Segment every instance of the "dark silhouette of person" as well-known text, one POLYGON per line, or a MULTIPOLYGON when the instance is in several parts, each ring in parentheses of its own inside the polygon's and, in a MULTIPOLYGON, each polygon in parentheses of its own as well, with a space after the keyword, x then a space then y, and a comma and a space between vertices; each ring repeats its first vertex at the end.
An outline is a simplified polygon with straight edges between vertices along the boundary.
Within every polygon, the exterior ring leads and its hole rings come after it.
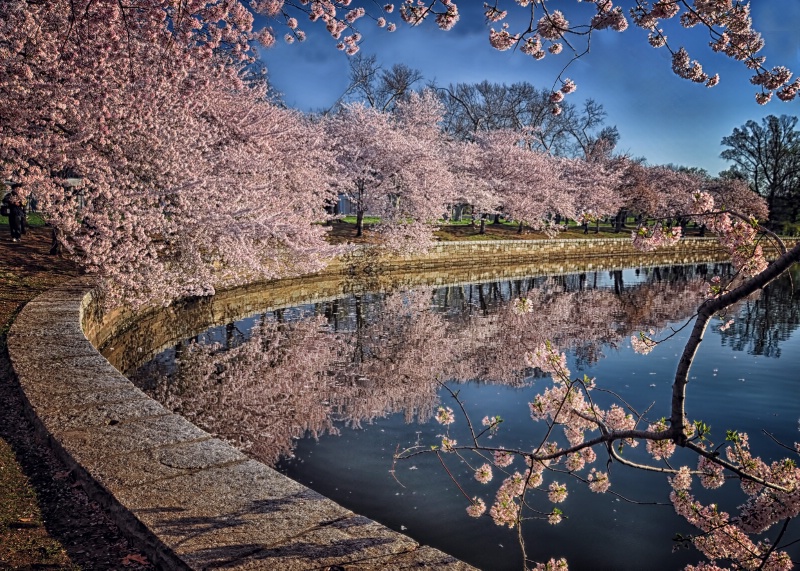
POLYGON ((10 231, 13 242, 18 242, 25 232, 26 215, 25 210, 27 204, 25 199, 19 191, 18 187, 15 187, 3 198, 2 203, 7 206, 10 231))

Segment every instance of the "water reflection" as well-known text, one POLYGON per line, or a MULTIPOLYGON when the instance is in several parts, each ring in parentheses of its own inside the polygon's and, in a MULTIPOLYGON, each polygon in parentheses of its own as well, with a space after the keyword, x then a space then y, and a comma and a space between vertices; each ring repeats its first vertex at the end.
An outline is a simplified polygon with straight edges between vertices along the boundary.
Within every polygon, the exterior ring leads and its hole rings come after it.
POLYGON ((358 427, 382 417, 401 412, 406 423, 428 421, 439 400, 440 381, 495 383, 518 387, 526 384, 535 372, 525 367, 521 356, 546 339, 574 352, 579 366, 593 363, 637 330, 664 327, 668 322, 689 318, 704 296, 706 274, 728 272, 726 266, 702 265, 590 273, 408 291, 389 294, 363 294, 292 309, 271 311, 211 330, 164 353, 128 376, 169 408, 209 432, 231 442, 268 464, 291 454, 294 440, 307 434, 338 433, 341 427, 358 427), (529 299, 535 310, 521 315, 512 310, 512 301, 521 297, 529 299))
POLYGON ((800 306, 795 302, 800 295, 800 269, 795 268, 788 276, 771 284, 758 298, 744 301, 737 308, 737 317, 731 327, 721 332, 723 345, 729 346, 736 351, 744 351, 750 354, 776 358, 781 356, 781 344, 787 341, 800 324, 800 306))
MULTIPOLYGON (((675 362, 687 334, 684 330, 646 357, 632 354, 625 339, 638 330, 668 328, 693 316, 711 275, 728 273, 727 265, 698 265, 590 273, 425 289, 387 294, 360 294, 289 309, 270 311, 214 329, 178 344, 131 375, 153 395, 200 426, 270 463, 281 458, 278 469, 354 510, 485 569, 520 569, 515 531, 464 516, 464 500, 438 465, 419 462, 398 466, 397 480, 389 474, 393 451, 416 440, 433 441, 440 428, 428 420, 444 394, 438 379, 457 389, 472 418, 498 413, 506 420, 496 443, 509 448, 528 448, 538 429, 528 417, 527 401, 548 382, 523 366, 521 354, 547 337, 569 352, 570 367, 583 369, 640 411, 650 407, 657 418, 667 409, 675 362), (516 315, 510 303, 523 295, 536 306, 530 314, 516 315)), ((800 362, 797 291, 798 271, 730 311, 738 318, 723 332, 718 321, 710 328, 694 367, 686 413, 710 424, 715 437, 730 429, 747 432, 766 458, 784 453, 762 430, 787 443, 796 440, 799 397, 795 385, 800 362)), ((670 570, 699 561, 697 552, 673 549, 672 536, 695 531, 667 505, 668 486, 663 475, 621 469, 613 467, 613 488, 630 498, 663 505, 635 505, 576 487, 563 507, 568 517, 558 527, 532 521, 524 528, 531 558, 542 561, 554 556, 567 556, 571 569, 633 569, 670 570)), ((723 509, 734 509, 744 499, 734 486, 718 498, 723 509)), ((472 495, 482 493, 465 467, 451 466, 472 495)), ((696 462, 677 451, 675 462, 696 462)))

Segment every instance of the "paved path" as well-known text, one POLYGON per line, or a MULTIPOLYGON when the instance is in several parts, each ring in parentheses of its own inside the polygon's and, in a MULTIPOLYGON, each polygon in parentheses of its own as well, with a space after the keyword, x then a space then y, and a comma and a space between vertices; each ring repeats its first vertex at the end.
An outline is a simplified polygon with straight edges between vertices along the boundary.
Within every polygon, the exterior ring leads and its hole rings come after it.
POLYGON ((77 268, 65 259, 49 255, 50 234, 47 228, 31 229, 20 243, 12 243, 5 227, 0 226, 0 352, 0 477, 0 569, 79 569, 92 570, 121 569, 139 570, 153 568, 128 542, 97 506, 90 502, 70 474, 45 445, 35 438, 33 427, 25 415, 22 397, 10 368, 5 339, 10 323, 24 305, 38 294, 64 282, 78 274, 77 268))

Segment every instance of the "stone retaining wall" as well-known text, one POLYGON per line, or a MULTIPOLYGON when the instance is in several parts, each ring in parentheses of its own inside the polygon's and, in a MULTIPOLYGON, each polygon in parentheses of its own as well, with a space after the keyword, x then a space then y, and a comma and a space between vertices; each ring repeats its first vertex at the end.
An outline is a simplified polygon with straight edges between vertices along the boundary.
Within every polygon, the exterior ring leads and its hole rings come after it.
MULTIPOLYGON (((133 336, 120 346, 137 347, 134 355, 124 355, 115 362, 123 369, 165 342, 186 334, 186 330, 165 331, 163 310, 145 311, 137 318, 120 311, 99 314, 90 282, 82 278, 45 293, 24 307, 8 335, 8 350, 35 425, 87 488, 91 497, 108 508, 123 529, 135 538, 152 561, 167 569, 266 569, 295 570, 315 568, 376 569, 469 569, 468 565, 350 511, 253 460, 169 411, 135 387, 95 348, 125 331, 133 336), (159 326, 163 335, 153 334, 159 326)), ((249 311, 297 303, 313 295, 340 295, 358 288, 385 288, 422 283, 422 270, 435 270, 427 282, 444 283, 498 278, 497 270, 515 275, 568 271, 566 260, 582 260, 569 267, 592 269, 634 264, 628 240, 465 243, 443 244, 424 257, 385 257, 368 250, 355 252, 331 266, 326 274, 275 284, 268 295, 264 283, 222 293, 213 300, 180 303, 166 313, 192 304, 198 316, 190 327, 226 322, 249 311)), ((663 258, 648 256, 641 261, 668 264, 722 259, 719 251, 705 242, 686 240, 663 258)))
MULTIPOLYGON (((471 266, 504 263, 522 264, 531 262, 552 264, 580 260, 590 263, 592 259, 622 256, 639 259, 644 266, 652 264, 653 253, 644 253, 635 249, 629 236, 617 238, 581 239, 506 240, 471 242, 439 242, 423 254, 391 255, 382 254, 378 248, 362 248, 343 258, 341 262, 360 269, 364 267, 379 267, 383 272, 410 268, 423 269, 440 269, 444 263, 449 266, 471 266)), ((654 254, 671 257, 675 260, 713 254, 724 255, 724 251, 715 238, 692 238, 682 240, 673 247, 660 249, 654 254)))
POLYGON ((686 240, 676 247, 645 253, 633 250, 629 238, 595 240, 507 241, 476 243, 446 243, 435 247, 424 255, 390 256, 376 249, 358 250, 332 263, 325 271, 311 276, 260 283, 217 293, 214 297, 181 301, 166 309, 159 307, 129 315, 120 310, 114 311, 99 320, 91 320, 83 325, 86 335, 111 363, 121 371, 129 371, 177 342, 194 336, 213 326, 225 324, 267 310, 328 301, 350 294, 391 291, 424 286, 446 286, 512 280, 531 277, 614 270, 635 267, 661 266, 726 261, 726 253, 712 240, 686 240))

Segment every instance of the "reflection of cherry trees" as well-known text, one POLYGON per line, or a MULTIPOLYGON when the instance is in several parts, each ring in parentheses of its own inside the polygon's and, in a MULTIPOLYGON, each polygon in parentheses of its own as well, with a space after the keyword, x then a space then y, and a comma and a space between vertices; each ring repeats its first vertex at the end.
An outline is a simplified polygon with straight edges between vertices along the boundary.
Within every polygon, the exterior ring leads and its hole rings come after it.
POLYGON ((412 422, 416 416, 421 422, 431 418, 438 392, 442 369, 449 360, 448 328, 443 316, 427 311, 430 301, 430 294, 427 289, 403 294, 390 295, 380 302, 372 320, 357 322, 357 328, 351 332, 350 359, 355 375, 353 382, 358 388, 356 398, 352 399, 343 410, 345 420, 355 425, 363 421, 397 412, 403 412, 406 422, 412 422))
POLYGON ((621 287, 617 277, 617 290, 597 287, 597 273, 588 278, 586 274, 553 277, 536 281, 535 286, 523 292, 526 306, 525 312, 516 311, 511 289, 504 301, 502 291, 494 284, 475 286, 474 300, 483 316, 467 318, 457 332, 448 337, 459 340, 453 350, 453 370, 445 372, 445 378, 474 379, 491 382, 520 383, 530 371, 523 361, 523 355, 550 338, 560 347, 574 351, 580 361, 593 362, 598 359, 604 346, 614 347, 637 330, 643 328, 661 329, 669 322, 691 316, 704 291, 703 280, 693 270, 674 269, 665 271, 651 270, 647 282, 628 288, 621 287), (489 311, 490 304, 495 304, 493 311, 489 311))
POLYGON ((791 301, 797 297, 797 284, 800 273, 794 270, 790 279, 777 280, 769 289, 765 289, 757 299, 750 299, 741 304, 732 323, 728 326, 722 325, 720 329, 723 345, 729 345, 735 350, 770 357, 779 357, 781 353, 780 343, 786 341, 800 324, 800 305, 791 301))
POLYGON ((257 457, 270 461, 291 453, 292 438, 334 430, 331 413, 334 404, 349 387, 338 378, 328 375, 342 355, 344 343, 336 336, 325 332, 323 317, 288 323, 264 320, 255 327, 246 341, 226 347, 218 343, 208 344, 190 343, 179 351, 172 374, 164 375, 154 383, 153 396, 200 427, 229 441, 257 457))
POLYGON ((150 386, 155 397, 199 426, 234 443, 260 459, 270 462, 291 454, 293 439, 309 434, 336 433, 337 420, 354 427, 394 413, 403 413, 406 422, 429 420, 434 414, 442 381, 459 380, 521 384, 532 371, 523 356, 544 341, 541 322, 561 345, 573 347, 581 358, 594 362, 605 345, 615 346, 638 328, 662 328, 668 321, 689 316, 704 288, 704 265, 693 268, 646 269, 646 279, 633 286, 604 287, 603 274, 596 273, 428 289, 384 295, 369 294, 315 305, 316 316, 293 318, 281 310, 263 316, 249 333, 232 324, 225 328, 224 341, 215 343, 184 342, 177 348, 174 360, 156 359, 131 376, 140 384, 150 386), (513 302, 519 294, 526 296, 529 312, 515 311, 513 302))

